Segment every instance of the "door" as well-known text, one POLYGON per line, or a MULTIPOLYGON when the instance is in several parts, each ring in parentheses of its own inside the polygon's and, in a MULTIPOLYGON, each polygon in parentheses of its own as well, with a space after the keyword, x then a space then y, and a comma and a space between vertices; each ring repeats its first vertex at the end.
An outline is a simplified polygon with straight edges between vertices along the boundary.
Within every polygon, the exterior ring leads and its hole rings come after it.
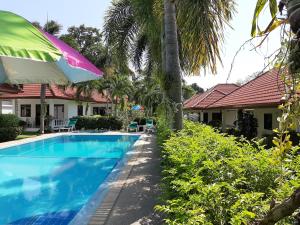
MULTIPOLYGON (((41 105, 40 104, 36 104, 36 110, 35 123, 36 127, 39 127, 40 125, 41 107, 41 105)), ((47 104, 46 107, 46 116, 49 116, 49 104, 47 104)), ((47 119, 45 119, 45 128, 47 124, 47 119)))
POLYGON ((64 105, 62 104, 55 104, 54 107, 54 125, 55 127, 59 127, 64 126, 65 123, 64 118, 64 105))
POLYGON ((59 120, 64 120, 64 105, 62 104, 55 104, 54 107, 54 119, 59 120))

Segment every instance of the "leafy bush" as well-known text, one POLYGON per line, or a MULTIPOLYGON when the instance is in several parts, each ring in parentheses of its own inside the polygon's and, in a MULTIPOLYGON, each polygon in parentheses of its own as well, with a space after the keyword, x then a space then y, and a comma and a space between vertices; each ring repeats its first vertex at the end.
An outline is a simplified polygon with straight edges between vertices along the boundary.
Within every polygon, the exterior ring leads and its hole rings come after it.
POLYGON ((12 114, 0 114, 0 127, 18 127, 19 125, 19 121, 20 121, 18 117, 16 115, 12 114))
POLYGON ((78 120, 76 124, 76 129, 82 130, 80 129, 91 130, 97 129, 114 130, 120 130, 122 127, 122 122, 113 117, 109 117, 93 116, 81 116, 83 117, 78 117, 78 120))
POLYGON ((236 136, 236 137, 240 136, 240 133, 238 129, 236 128, 227 128, 225 132, 226 134, 236 136))
POLYGON ((15 140, 16 137, 20 134, 22 130, 20 126, 19 125, 20 121, 18 117, 16 115, 12 114, 0 114, 0 142, 15 140))
POLYGON ((247 138, 249 140, 253 139, 253 138, 257 137, 257 130, 258 124, 257 120, 252 113, 245 111, 247 112, 244 112, 240 110, 238 114, 239 114, 238 117, 239 117, 237 123, 238 123, 238 127, 240 134, 247 138))
POLYGON ((209 125, 215 128, 219 128, 222 127, 222 121, 218 120, 212 120, 210 121, 209 121, 208 125, 209 125))
MULTIPOLYGON (((163 152, 163 188, 164 192, 163 197, 165 203, 155 207, 166 214, 166 224, 181 224, 247 224, 251 222, 255 219, 260 218, 268 211, 270 202, 273 198, 280 201, 290 195, 295 187, 299 186, 300 182, 299 176, 300 164, 300 156, 295 154, 288 162, 284 162, 283 168, 282 163, 273 156, 272 151, 266 150, 260 146, 256 148, 248 142, 237 142, 233 136, 226 137, 222 134, 216 132, 209 126, 187 122, 184 129, 178 133, 173 135, 165 142, 163 152)), ((288 223, 291 224, 290 217, 288 223)))
MULTIPOLYGON (((275 137, 278 135, 275 133, 271 134, 267 134, 263 135, 263 143, 266 147, 267 148, 271 148, 275 146, 273 142, 274 137, 275 137)), ((293 146, 298 146, 299 144, 300 139, 299 134, 295 131, 291 131, 287 134, 290 135, 290 141, 291 141, 293 146)))

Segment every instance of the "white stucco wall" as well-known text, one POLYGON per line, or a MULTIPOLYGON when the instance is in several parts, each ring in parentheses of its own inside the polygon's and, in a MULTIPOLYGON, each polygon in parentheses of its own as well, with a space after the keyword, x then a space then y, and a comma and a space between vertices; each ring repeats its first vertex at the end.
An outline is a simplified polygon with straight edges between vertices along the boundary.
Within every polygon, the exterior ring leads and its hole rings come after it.
MULTIPOLYGON (((19 118, 25 121, 31 121, 32 125, 35 126, 36 106, 40 104, 40 99, 18 99, 17 102, 17 114, 19 118), (21 117, 21 105, 25 105, 23 104, 30 104, 31 106, 31 116, 29 117, 21 117)), ((64 118, 60 118, 66 120, 74 116, 77 116, 77 107, 78 103, 75 101, 66 100, 62 99, 46 99, 46 104, 49 104, 49 115, 54 116, 54 105, 64 105, 64 115, 63 113, 64 118)), ((16 102, 15 99, 14 102, 16 102)))
POLYGON ((234 122, 237 121, 238 117, 237 118, 238 113, 237 115, 237 110, 235 109, 226 109, 222 110, 222 120, 223 118, 222 124, 222 128, 224 132, 227 128, 231 128, 235 127, 234 122))
MULTIPOLYGON (((248 109, 253 112, 254 116, 258 121, 258 127, 257 131, 258 133, 258 137, 261 137, 267 134, 271 134, 273 133, 273 129, 278 128, 279 125, 277 119, 280 116, 281 112, 277 107, 270 107, 268 108, 256 108, 248 109), (272 130, 270 130, 264 129, 264 115, 265 113, 272 114, 272 130)), ((237 115, 238 110, 236 109, 223 109, 222 111, 221 109, 222 115, 222 129, 224 132, 227 128, 231 128, 234 127, 234 123, 237 119, 238 113, 237 115)), ((216 112, 220 112, 220 110, 215 110, 211 109, 213 110, 195 110, 188 112, 191 113, 200 113, 201 119, 202 122, 203 120, 203 116, 206 111, 208 114, 208 122, 212 120, 212 113, 216 112)))
POLYGON ((265 113, 269 113, 272 114, 272 129, 278 128, 279 124, 277 120, 277 118, 281 115, 281 111, 275 107, 271 108, 256 108, 254 111, 254 115, 256 119, 257 117, 258 123, 258 136, 261 137, 266 134, 272 134, 273 132, 272 130, 268 130, 264 129, 264 115, 265 113))

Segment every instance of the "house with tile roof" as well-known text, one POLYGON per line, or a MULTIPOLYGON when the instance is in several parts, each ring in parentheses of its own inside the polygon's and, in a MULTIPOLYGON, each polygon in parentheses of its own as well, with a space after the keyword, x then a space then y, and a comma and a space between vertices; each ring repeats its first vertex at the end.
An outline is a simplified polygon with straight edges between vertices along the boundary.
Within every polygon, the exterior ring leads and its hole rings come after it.
POLYGON ((184 108, 185 112, 189 112, 189 117, 197 120, 201 122, 207 123, 213 120, 222 120, 222 114, 220 110, 218 109, 212 110, 207 107, 216 102, 222 98, 226 96, 235 90, 239 88, 239 86, 235 84, 219 84, 209 89, 209 90, 203 93, 194 95, 194 96, 187 100, 184 104, 184 108))
MULTIPOLYGON (((199 120, 202 122, 208 122, 215 119, 220 119, 222 122, 222 130, 229 128, 236 127, 234 123, 237 119, 239 110, 252 112, 258 123, 258 136, 263 136, 272 133, 274 128, 278 127, 277 117, 280 117, 281 112, 277 107, 284 102, 283 97, 285 93, 285 86, 278 73, 277 70, 273 69, 258 76, 254 79, 226 94, 214 101, 212 101, 208 104, 200 104, 205 100, 197 101, 197 96, 186 102, 185 106, 185 110, 190 113, 201 112, 205 112, 211 115, 218 112, 218 116, 210 117, 204 116, 199 120)), ((207 92, 203 94, 207 96, 207 92)), ((198 99, 201 99, 200 95, 198 99)))
MULTIPOLYGON (((90 98, 86 98, 83 96, 76 97, 76 89, 70 88, 65 89, 53 84, 54 85, 48 85, 46 89, 46 109, 48 118, 51 120, 49 125, 54 129, 64 125, 69 119, 75 116, 90 115, 104 115, 112 113, 112 103, 108 97, 95 91, 92 94, 90 98)), ((26 121, 28 128, 38 128, 40 125, 40 115, 41 111, 40 98, 41 84, 25 84, 20 86, 19 90, 14 92, 3 92, 0 95, 0 100, 2 107, 1 113, 15 113, 21 120, 26 121), (6 106, 5 111, 3 106, 6 106)), ((0 85, 1 89, 7 88, 6 85, 0 85)))

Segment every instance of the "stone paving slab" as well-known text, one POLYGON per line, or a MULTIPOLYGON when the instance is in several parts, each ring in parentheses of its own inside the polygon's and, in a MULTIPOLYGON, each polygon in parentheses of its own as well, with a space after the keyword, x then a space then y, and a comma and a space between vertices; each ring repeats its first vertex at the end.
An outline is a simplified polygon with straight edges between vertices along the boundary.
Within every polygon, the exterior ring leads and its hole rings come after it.
POLYGON ((143 135, 144 142, 141 148, 136 150, 136 154, 128 163, 125 167, 124 170, 118 180, 114 185, 92 219, 89 224, 94 225, 155 225, 163 224, 162 221, 161 216, 156 213, 153 208, 158 202, 158 198, 160 193, 159 185, 160 179, 160 155, 156 144, 156 140, 154 136, 149 136, 143 135))

